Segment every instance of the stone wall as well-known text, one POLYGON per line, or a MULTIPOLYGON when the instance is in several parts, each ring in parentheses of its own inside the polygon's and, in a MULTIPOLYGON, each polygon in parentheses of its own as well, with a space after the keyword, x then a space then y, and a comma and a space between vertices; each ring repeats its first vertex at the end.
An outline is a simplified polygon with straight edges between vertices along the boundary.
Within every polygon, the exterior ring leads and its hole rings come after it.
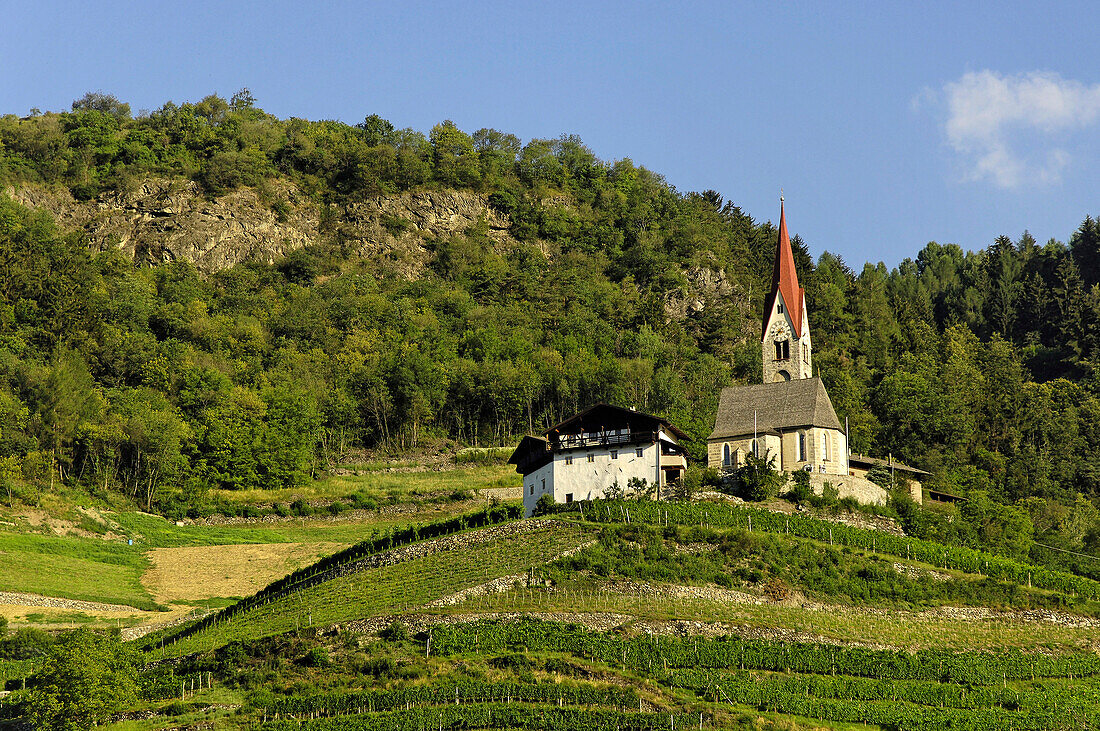
POLYGON ((817 495, 822 495, 826 481, 838 489, 840 499, 851 497, 863 504, 885 505, 888 498, 888 492, 880 486, 861 477, 811 473, 810 478, 811 487, 817 495))

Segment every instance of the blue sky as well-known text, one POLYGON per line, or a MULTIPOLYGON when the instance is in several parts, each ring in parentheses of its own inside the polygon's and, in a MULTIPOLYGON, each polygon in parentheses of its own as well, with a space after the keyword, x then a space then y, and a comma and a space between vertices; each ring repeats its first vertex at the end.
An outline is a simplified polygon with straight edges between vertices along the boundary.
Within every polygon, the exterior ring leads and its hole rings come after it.
POLYGON ((131 103, 134 111, 250 88, 262 108, 281 117, 331 118, 356 123, 372 112, 421 131, 448 117, 469 132, 488 125, 527 138, 577 134, 603 159, 629 158, 662 174, 681 191, 716 189, 757 219, 777 219, 779 187, 785 188, 790 230, 803 236, 815 256, 828 249, 854 265, 881 260, 892 266, 932 240, 980 250, 1000 234, 1066 240, 1087 214, 1100 215, 1100 57, 1096 43, 1100 3, 1077 3, 797 3, 317 2, 35 2, 8 6, 0 36, 0 113, 65 109, 87 90, 103 90, 131 103))

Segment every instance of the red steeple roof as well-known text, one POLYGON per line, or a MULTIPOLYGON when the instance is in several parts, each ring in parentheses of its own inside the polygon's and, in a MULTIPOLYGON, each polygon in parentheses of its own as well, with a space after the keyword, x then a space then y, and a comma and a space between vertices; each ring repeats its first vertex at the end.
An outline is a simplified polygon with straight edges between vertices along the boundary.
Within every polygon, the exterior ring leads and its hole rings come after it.
MULTIPOLYGON (((768 321, 775 306, 777 293, 781 293, 789 317, 793 325, 793 336, 799 339, 803 333, 803 312, 804 290, 799 285, 785 219, 785 214, 781 197, 781 215, 771 291, 767 299, 764 314, 763 328, 767 327, 768 321)), ((763 332, 762 338, 767 334, 763 332)))

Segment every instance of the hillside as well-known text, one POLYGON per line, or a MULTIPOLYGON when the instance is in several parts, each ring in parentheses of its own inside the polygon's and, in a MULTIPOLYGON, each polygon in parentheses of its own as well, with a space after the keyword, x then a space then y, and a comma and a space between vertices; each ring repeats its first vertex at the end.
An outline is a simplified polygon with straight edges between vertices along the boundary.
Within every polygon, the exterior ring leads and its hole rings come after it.
POLYGON ((900 492, 875 509, 802 495, 747 505, 702 462, 721 387, 760 379, 760 317, 777 233, 713 191, 683 193, 629 160, 601 161, 574 136, 526 142, 492 128, 467 133, 444 121, 425 135, 371 115, 358 125, 271 117, 245 92, 133 115, 119 99, 92 93, 61 113, 0 117, 0 618, 0 725, 45 712, 50 679, 91 669, 112 698, 78 705, 82 717, 118 728, 854 728, 1085 728, 1098 723, 1100 602, 1100 382, 1100 228, 1091 216, 1063 243, 1001 238, 979 253, 933 242, 897 267, 851 267, 826 251, 813 262, 806 241, 792 240, 813 331, 815 364, 857 452, 895 457, 932 473, 925 485, 965 499, 954 505, 921 507, 900 492), (659 414, 683 430, 691 464, 676 500, 578 503, 518 521, 517 476, 502 462, 520 435, 538 432, 598 400, 659 414))
MULTIPOLYGON (((573 728, 815 728, 819 727, 1069 729, 1095 725, 1100 691, 1100 583, 991 554, 935 544, 891 532, 855 527, 844 513, 789 514, 720 500, 689 504, 640 501, 583 503, 549 518, 519 521, 504 507, 392 531, 358 544, 213 615, 143 637, 139 691, 110 728, 573 728)), ((31 660, 0 664, 11 688, 38 666, 31 660)), ((9 713, 19 714, 26 694, 19 690, 7 699, 9 713)))

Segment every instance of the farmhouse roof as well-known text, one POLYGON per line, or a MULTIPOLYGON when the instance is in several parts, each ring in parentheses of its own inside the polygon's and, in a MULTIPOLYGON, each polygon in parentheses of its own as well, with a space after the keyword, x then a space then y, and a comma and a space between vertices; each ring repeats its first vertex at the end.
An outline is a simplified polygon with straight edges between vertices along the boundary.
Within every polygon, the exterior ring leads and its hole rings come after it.
POLYGON ((789 317, 793 325, 794 338, 800 338, 803 334, 803 313, 804 289, 799 286, 793 255, 786 224, 783 203, 781 198, 781 213, 777 246, 776 250, 771 291, 765 303, 762 328, 762 340, 766 335, 768 321, 774 308, 777 295, 781 294, 789 317))
POLYGON ((521 474, 527 474, 552 460, 552 453, 547 439, 528 435, 523 437, 520 443, 507 462, 516 465, 516 471, 521 474))
POLYGON ((778 430, 813 426, 840 430, 841 426, 821 379, 813 377, 805 379, 724 388, 721 393, 712 439, 750 435, 754 433, 754 419, 756 434, 769 430, 778 430))
POLYGON ((628 427, 631 432, 656 432, 661 428, 680 439, 686 438, 686 434, 674 426, 666 419, 633 410, 604 403, 597 403, 545 431, 544 435, 590 432, 599 432, 608 429, 617 429, 628 427))

